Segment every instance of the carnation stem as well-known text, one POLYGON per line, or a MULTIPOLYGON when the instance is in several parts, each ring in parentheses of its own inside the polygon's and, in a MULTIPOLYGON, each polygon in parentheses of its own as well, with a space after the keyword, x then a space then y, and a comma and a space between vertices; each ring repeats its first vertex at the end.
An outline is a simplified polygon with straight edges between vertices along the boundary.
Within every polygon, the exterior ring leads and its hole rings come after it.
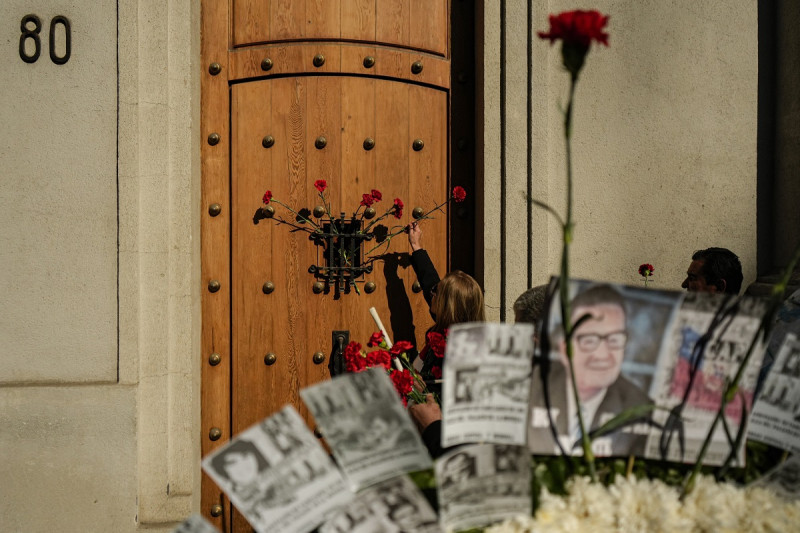
POLYGON ((592 482, 597 482, 595 464, 590 440, 582 413, 580 396, 577 388, 574 368, 572 339, 574 331, 574 326, 571 321, 571 315, 569 295, 569 249, 573 236, 572 212, 573 190, 571 151, 572 117, 574 93, 578 77, 576 72, 571 77, 568 105, 565 114, 564 125, 566 148, 567 180, 567 195, 566 220, 562 227, 563 235, 563 241, 561 267, 560 298, 562 323, 565 331, 566 354, 568 362, 570 376, 581 436, 581 443, 585 460, 592 482))

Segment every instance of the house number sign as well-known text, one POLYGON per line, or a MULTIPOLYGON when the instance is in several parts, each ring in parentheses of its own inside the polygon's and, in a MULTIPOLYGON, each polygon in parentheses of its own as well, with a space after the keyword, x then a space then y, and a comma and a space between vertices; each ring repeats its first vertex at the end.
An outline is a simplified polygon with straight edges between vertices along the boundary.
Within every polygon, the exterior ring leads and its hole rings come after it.
MULTIPOLYGON (((71 28, 69 20, 65 16, 59 15, 51 19, 49 27, 49 37, 48 42, 50 59, 57 65, 63 65, 69 61, 71 53, 71 28), (64 53, 60 57, 56 52, 56 28, 60 24, 64 30, 64 53)), ((22 17, 20 25, 19 52, 20 58, 27 63, 35 63, 40 57, 42 46, 42 40, 40 35, 42 28, 42 22, 36 14, 29 14, 22 17), (33 52, 29 53, 31 42, 33 46, 33 52)))

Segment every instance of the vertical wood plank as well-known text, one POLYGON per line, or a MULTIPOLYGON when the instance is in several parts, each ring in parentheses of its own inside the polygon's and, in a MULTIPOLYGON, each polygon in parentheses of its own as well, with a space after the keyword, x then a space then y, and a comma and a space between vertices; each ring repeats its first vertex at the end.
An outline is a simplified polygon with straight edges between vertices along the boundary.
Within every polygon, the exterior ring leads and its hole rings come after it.
MULTIPOLYGON (((307 104, 307 131, 306 136, 308 177, 306 186, 307 194, 307 204, 312 210, 315 205, 322 205, 322 200, 312 184, 319 179, 327 180, 328 187, 325 194, 335 217, 341 205, 341 128, 340 124, 341 92, 341 79, 337 77, 312 77, 305 78, 308 89, 306 94, 307 104), (326 146, 320 149, 315 146, 315 142, 322 135, 326 140, 326 146)), ((309 347, 304 356, 303 387, 311 385, 328 377, 327 365, 331 350, 331 331, 341 327, 341 307, 338 301, 334 301, 334 294, 314 294, 311 289, 315 279, 307 270, 310 265, 325 265, 324 252, 307 239, 301 251, 304 266, 298 274, 302 277, 304 319, 309 347), (326 360, 321 365, 313 364, 312 355, 317 351, 322 352, 326 360)), ((313 429, 314 421, 304 404, 301 413, 313 429)))
POLYGON ((340 0, 306 0, 306 22, 305 35, 306 39, 315 39, 338 40, 341 36, 341 9, 340 0))
POLYGON ((376 0, 341 0, 341 38, 346 40, 363 41, 375 41, 376 35, 376 0))
POLYGON ((409 32, 409 45, 413 48, 437 53, 449 58, 447 46, 448 40, 448 17, 447 0, 409 0, 410 21, 409 32))
POLYGON ((409 36, 410 32, 410 0, 378 0, 376 4, 376 39, 378 42, 396 44, 403 47, 410 46, 409 36))
MULTIPOLYGON (((414 207, 419 206, 426 212, 448 198, 447 162, 448 146, 447 121, 447 93, 435 89, 413 85, 408 88, 410 105, 408 153, 409 157, 409 214, 414 207), (421 151, 413 151, 412 144, 415 139, 420 139, 425 143, 421 151)), ((423 243, 441 278, 446 274, 448 251, 447 205, 442 210, 432 213, 432 218, 420 222, 423 233, 423 243)), ((424 343, 424 333, 432 323, 425 300, 421 293, 410 294, 419 343, 424 343)), ((413 270, 409 270, 407 284, 412 284, 416 279, 413 270)))
POLYGON ((263 283, 273 280, 274 237, 277 229, 271 220, 254 221, 262 194, 271 187, 272 148, 265 149, 260 142, 266 134, 273 135, 271 120, 271 82, 262 82, 234 85, 232 112, 232 196, 234 204, 232 215, 232 279, 233 293, 232 322, 236 325, 232 333, 233 368, 232 395, 233 400, 232 433, 237 434, 266 416, 265 407, 269 405, 268 391, 281 387, 281 379, 274 369, 265 365, 264 356, 271 350, 270 342, 274 329, 274 314, 270 311, 276 300, 274 292, 268 295, 262 291, 263 283))
POLYGON ((270 41, 295 40, 300 40, 306 35, 305 28, 306 0, 271 0, 270 5, 270 41))
MULTIPOLYGON (((229 161, 229 138, 228 117, 229 101, 227 52, 229 39, 227 2, 203 0, 201 6, 201 30, 203 37, 201 44, 201 129, 203 139, 213 131, 219 134, 221 142, 214 147, 205 142, 201 143, 201 278, 201 313, 202 317, 201 344, 201 416, 200 438, 202 455, 206 455, 226 442, 230 437, 230 305, 230 243, 229 224, 230 220, 229 161), (219 279, 221 290, 213 294, 207 290, 210 279, 219 279), (213 426, 222 429, 222 439, 210 441, 209 432, 213 426), (209 206, 216 203, 222 206, 222 212, 214 218, 209 213, 209 206), (218 62, 223 69, 216 76, 209 73, 209 65, 218 62), (220 365, 209 365, 209 358, 214 352, 221 356, 220 365)), ((230 508, 221 491, 205 473, 201 476, 201 512, 215 527, 224 528, 223 517, 212 517, 210 513, 214 504, 230 508)))
POLYGON ((233 33, 233 46, 240 46, 249 44, 266 42, 270 40, 270 6, 271 0, 231 0, 233 33))
MULTIPOLYGON (((409 140, 409 84, 379 79, 376 83, 376 146, 374 150, 376 159, 376 181, 384 197, 381 213, 391 206, 395 198, 399 198, 407 205, 409 201, 409 159, 408 154, 409 140)), ((394 341, 401 340, 413 341, 414 337, 412 310, 409 299, 410 287, 407 283, 405 271, 409 269, 407 237, 402 233, 393 239, 387 251, 386 260, 378 266, 384 279, 383 294, 389 308, 389 318, 387 328, 391 330, 394 341)), ((407 206, 400 220, 391 215, 384 222, 390 232, 410 223, 410 213, 407 206)), ((383 317, 385 324, 387 319, 383 317)))

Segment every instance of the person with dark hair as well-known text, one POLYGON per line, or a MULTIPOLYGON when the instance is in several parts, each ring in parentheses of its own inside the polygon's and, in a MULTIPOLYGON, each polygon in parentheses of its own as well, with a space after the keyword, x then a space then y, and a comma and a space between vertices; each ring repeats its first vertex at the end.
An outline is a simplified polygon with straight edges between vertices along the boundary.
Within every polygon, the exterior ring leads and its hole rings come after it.
POLYGON ((548 285, 540 285, 529 289, 522 293, 514 302, 513 307, 515 318, 515 323, 528 323, 536 325, 540 322, 545 312, 548 285))
MULTIPOLYGON (((574 386, 581 401, 581 412, 585 427, 590 430, 596 429, 613 416, 629 408, 653 403, 649 397, 620 373, 628 336, 625 303, 621 294, 609 285, 597 285, 578 294, 571 302, 571 319, 573 323, 588 315, 574 331, 572 339, 573 349, 574 385, 569 375, 565 339, 558 343, 559 361, 550 361, 547 381, 550 394, 551 413, 559 437, 564 436, 569 448, 581 438, 577 409, 572 390, 574 386)), ((535 378, 532 401, 534 408, 529 435, 529 447, 533 453, 552 453, 556 448, 546 411, 540 370, 535 378)), ((627 429, 609 434, 609 446, 603 455, 626 455, 643 453, 647 435, 638 435, 627 429)))
POLYGON ((687 271, 687 276, 681 286, 691 292, 724 293, 738 295, 741 288, 743 277, 741 264, 738 256, 728 249, 714 247, 697 251, 693 254, 691 263, 687 271))
POLYGON ((246 440, 240 439, 231 443, 225 450, 214 457, 211 461, 211 466, 218 475, 231 483, 231 491, 236 493, 242 500, 247 500, 254 495, 257 490, 257 481, 260 473, 267 469, 269 464, 253 442, 246 440))

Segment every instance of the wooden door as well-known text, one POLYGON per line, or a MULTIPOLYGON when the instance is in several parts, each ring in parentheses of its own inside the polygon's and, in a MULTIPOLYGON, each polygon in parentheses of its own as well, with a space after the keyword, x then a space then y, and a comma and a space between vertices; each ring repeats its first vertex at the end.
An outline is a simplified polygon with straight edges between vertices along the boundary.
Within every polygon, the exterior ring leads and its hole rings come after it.
MULTIPOLYGON (((450 153, 449 117, 451 102, 448 24, 449 6, 447 0, 234 0, 229 3, 203 0, 203 59, 210 65, 203 79, 203 131, 209 136, 203 147, 203 362, 202 391, 203 455, 286 404, 294 404, 313 428, 313 421, 299 398, 299 389, 328 378, 328 362, 333 349, 332 331, 348 331, 351 339, 364 344, 376 328, 367 310, 375 306, 393 340, 408 339, 421 344, 431 320, 422 294, 411 289, 416 279, 409 262, 407 239, 403 233, 378 250, 383 255, 360 281, 375 283, 376 291, 335 295, 335 291, 316 293, 309 267, 319 263, 317 248, 307 234, 259 217, 262 195, 269 189, 277 200, 297 210, 321 205, 313 181, 324 178, 332 212, 352 214, 364 194, 378 188, 384 199, 373 207, 381 214, 399 197, 406 205, 402 219, 386 218, 385 226, 410 224, 415 206, 427 210, 445 199, 453 185, 470 185, 449 179, 450 153)), ((448 271, 453 223, 445 211, 424 222, 424 243, 441 275, 448 271)), ((202 512, 221 530, 250 531, 243 519, 234 512, 207 476, 203 477, 202 512)), ((290 213, 273 201, 276 216, 293 219, 290 213)))

